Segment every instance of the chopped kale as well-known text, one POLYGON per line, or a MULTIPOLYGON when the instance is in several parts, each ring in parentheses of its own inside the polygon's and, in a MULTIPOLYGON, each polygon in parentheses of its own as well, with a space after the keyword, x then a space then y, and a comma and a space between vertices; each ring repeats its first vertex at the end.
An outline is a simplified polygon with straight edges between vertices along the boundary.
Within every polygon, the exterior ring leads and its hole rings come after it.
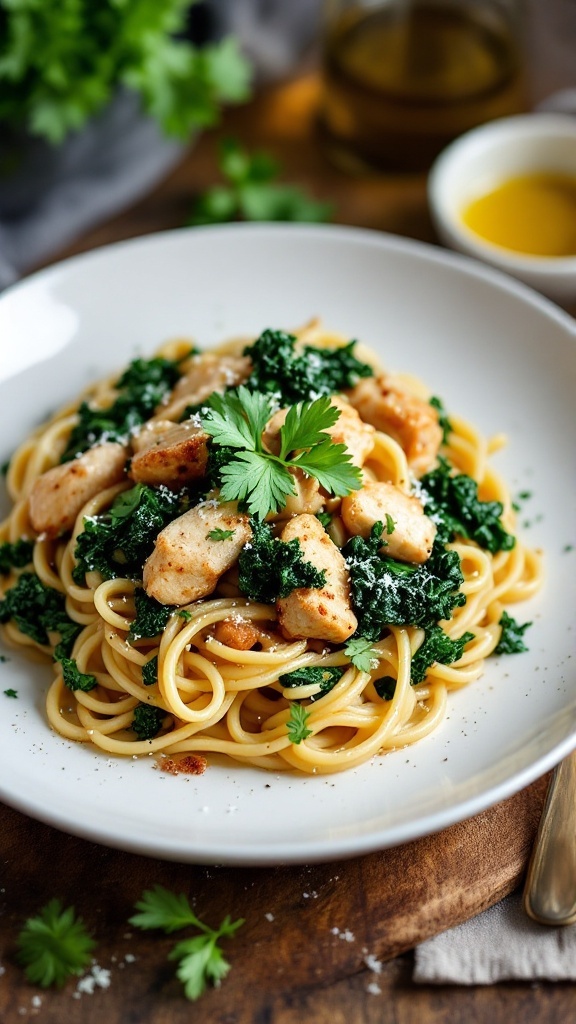
POLYGON ((402 624, 426 627, 451 617, 453 609, 465 603, 466 597, 459 590, 463 577, 457 552, 447 550, 436 540, 430 557, 426 563, 416 566, 404 564, 380 554, 383 523, 379 521, 373 525, 370 538, 366 540, 359 536, 351 538, 342 549, 350 575, 352 598, 358 624, 356 635, 373 641, 378 640, 387 625, 402 624))
POLYGON ((106 580, 120 576, 141 580, 143 563, 152 551, 157 534, 171 521, 187 511, 191 502, 190 493, 185 489, 175 492, 164 486, 154 488, 139 483, 133 488, 120 494, 115 500, 109 512, 84 520, 84 531, 78 535, 75 553, 77 564, 72 572, 76 583, 83 584, 86 571, 98 570, 106 580))
POLYGON ((239 557, 239 588, 242 594, 256 601, 273 604, 279 597, 287 597, 295 588, 322 588, 325 583, 325 572, 317 569, 309 562, 304 560, 302 549, 298 540, 294 539, 287 542, 274 538, 271 527, 257 518, 250 519, 253 536, 250 544, 244 546, 239 557))
MULTIPOLYGON (((462 657, 465 644, 474 638, 474 633, 466 632, 459 638, 452 640, 442 629, 439 625, 432 625, 426 628, 424 641, 412 659, 411 672, 411 685, 417 685, 425 680, 428 669, 435 663, 450 664, 462 657)), ((384 676, 374 682, 375 690, 383 700, 391 700, 395 693, 397 681, 393 676, 384 676)))
POLYGON ((504 610, 498 624, 502 627, 501 637, 495 649, 495 655, 520 653, 528 650, 523 639, 523 633, 533 624, 530 622, 520 624, 504 610))
POLYGON ((166 716, 166 711, 154 705, 150 704, 141 703, 136 706, 133 715, 133 719, 131 727, 137 735, 139 740, 148 740, 154 738, 161 729, 163 720, 166 716))
POLYGON ((157 682, 158 664, 158 657, 156 655, 142 666, 142 683, 147 686, 153 685, 157 682))
POLYGON ((97 686, 97 680, 93 675, 80 672, 75 659, 64 657, 60 658, 63 674, 63 680, 67 688, 73 691, 78 690, 88 692, 97 686))
POLYGON ((66 450, 62 456, 61 462, 69 461, 96 444, 106 441, 126 441, 131 431, 149 418, 159 404, 173 387, 181 375, 179 362, 158 357, 147 360, 139 358, 133 361, 115 384, 117 396, 111 405, 103 409, 95 408, 89 402, 83 401, 78 410, 78 420, 71 432, 66 450))
POLYGON ((478 483, 468 475, 459 473, 453 474, 449 463, 444 458, 440 458, 438 468, 423 476, 420 482, 425 495, 425 512, 437 522, 438 530, 437 538, 444 543, 450 542, 458 536, 473 540, 480 546, 493 554, 501 550, 507 551, 513 549, 515 542, 514 536, 506 531, 501 521, 503 510, 502 503, 495 501, 484 502, 478 499, 478 483))
POLYGON ((460 638, 451 639, 439 625, 432 625, 426 628, 424 640, 412 659, 411 672, 411 685, 417 685, 425 679, 428 670, 435 662, 447 665, 459 660, 462 656, 466 643, 474 638, 474 634, 470 632, 464 633, 460 638))
POLYGON ((34 541, 21 538, 13 542, 5 542, 0 545, 0 574, 5 575, 9 573, 11 568, 22 568, 31 563, 34 546, 34 541))
POLYGON ((315 685, 319 687, 318 691, 308 698, 313 702, 332 690, 345 672, 345 667, 335 666, 308 666, 280 675, 279 682, 283 687, 290 688, 308 685, 315 685))
POLYGON ((435 408, 438 414, 438 421, 442 431, 442 443, 447 444, 449 436, 452 431, 452 426, 442 400, 436 396, 430 397, 430 405, 435 408))
POLYGON ((379 697, 385 701, 389 701, 393 699, 396 689, 397 681, 393 676, 387 675, 374 681, 374 687, 379 697))
POLYGON ((61 635, 53 656, 59 660, 68 655, 76 638, 82 627, 70 619, 65 610, 65 595, 56 590, 45 586, 36 574, 24 571, 19 577, 14 586, 8 590, 0 604, 0 622, 4 623, 13 620, 21 631, 39 644, 47 646, 50 642, 49 632, 61 635))
POLYGON ((323 512, 316 513, 316 517, 326 531, 331 523, 333 518, 331 513, 323 512))
POLYGON ((278 395, 281 405, 290 405, 342 391, 355 385, 359 378, 373 376, 374 372, 370 366, 356 359, 353 353, 356 342, 352 341, 342 348, 324 349, 308 346, 294 352, 296 337, 282 331, 274 330, 265 330, 253 345, 247 347, 243 352, 251 358, 252 372, 245 385, 251 390, 278 395))
POLYGON ((135 618, 131 624, 127 640, 132 643, 140 639, 146 639, 155 637, 162 633, 174 608, 160 603, 150 596, 141 588, 136 588, 134 595, 136 613, 135 618))

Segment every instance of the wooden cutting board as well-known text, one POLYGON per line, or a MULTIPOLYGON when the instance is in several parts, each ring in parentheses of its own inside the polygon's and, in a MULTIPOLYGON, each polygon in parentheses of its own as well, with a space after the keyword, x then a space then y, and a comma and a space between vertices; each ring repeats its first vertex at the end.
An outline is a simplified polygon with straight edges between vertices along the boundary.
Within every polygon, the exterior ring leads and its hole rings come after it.
MULTIPOLYGON (((523 878, 550 777, 545 776, 518 794, 470 820, 404 846, 341 862, 271 868, 219 868, 163 862, 105 848, 67 835, 0 805, 0 856, 4 913, 0 915, 0 947, 13 948, 17 926, 54 896, 75 907, 99 939, 99 964, 116 963, 126 947, 135 958, 126 974, 123 998, 138 998, 167 984, 166 954, 175 939, 136 931, 126 946, 127 920, 143 890, 157 884, 188 895, 198 916, 214 926, 227 914, 246 919, 228 949, 235 968, 217 994, 220 1012, 251 991, 293 991, 328 985, 366 969, 365 958, 368 953, 385 962, 425 939, 484 910, 514 890, 523 878)), ((13 993, 25 988, 22 973, 7 960, 13 993)))

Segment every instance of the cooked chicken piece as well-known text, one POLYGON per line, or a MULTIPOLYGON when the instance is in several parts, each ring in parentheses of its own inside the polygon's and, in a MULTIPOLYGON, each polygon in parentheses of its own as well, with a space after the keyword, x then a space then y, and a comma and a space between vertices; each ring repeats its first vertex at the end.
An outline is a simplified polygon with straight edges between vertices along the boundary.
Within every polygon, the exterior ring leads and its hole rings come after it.
POLYGON ((249 650, 260 640, 260 632, 250 621, 238 616, 227 618, 217 623, 214 632, 215 639, 225 645, 237 650, 249 650))
POLYGON ((368 482, 363 488, 343 498, 341 506, 341 515, 348 532, 368 538, 375 522, 382 521, 384 525, 383 541, 386 545, 386 554, 403 562, 422 563, 429 559, 437 527, 425 513, 419 499, 407 494, 391 483, 385 482, 368 482), (391 520, 390 530, 387 530, 387 515, 391 520))
MULTIPOLYGON (((373 447, 375 429, 371 424, 363 422, 358 413, 342 395, 331 396, 331 404, 340 410, 340 414, 335 424, 323 432, 330 436, 334 444, 343 443, 350 453, 354 465, 361 467, 373 447)), ((273 454, 278 454, 280 450, 280 443, 279 432, 285 421, 289 409, 281 409, 272 416, 265 428, 262 439, 265 447, 273 454)))
POLYGON ((147 594, 163 604, 180 606, 208 595, 214 591, 219 579, 236 561, 244 544, 248 542, 252 535, 247 515, 238 514, 236 503, 219 504, 214 499, 201 503, 167 525, 157 537, 154 550, 145 563, 143 574, 143 583, 147 594), (209 535, 216 530, 233 531, 232 535, 224 539, 215 539, 209 535))
POLYGON ((428 402, 412 394, 390 374, 383 374, 378 377, 363 378, 348 394, 349 400, 364 421, 373 425, 376 429, 389 435, 400 444, 415 475, 420 476, 433 467, 442 439, 442 430, 439 424, 437 412, 428 402))
POLYGON ((218 355, 214 353, 206 352, 194 356, 190 359, 188 371, 177 383, 165 402, 157 410, 159 414, 173 420, 179 419, 187 406, 196 405, 202 402, 214 392, 223 392, 228 388, 235 387, 247 380, 251 371, 251 361, 247 356, 227 355, 218 355))
POLYGON ((307 475, 298 469, 290 469, 289 471, 294 480, 297 494, 291 495, 287 498, 284 506, 278 513, 269 515, 267 519, 273 521, 283 520, 292 516, 306 513, 314 515, 322 509, 328 499, 325 491, 321 488, 317 479, 307 475))
POLYGON ((321 588, 297 588, 288 597, 277 600, 276 608, 282 633, 288 639, 316 638, 339 644, 348 639, 357 628, 357 621, 351 607, 348 571, 343 557, 315 516, 305 514, 293 517, 282 530, 281 540, 287 542, 295 538, 299 540, 304 559, 310 562, 319 570, 325 570, 325 585, 321 588))
POLYGON ((118 443, 110 442, 101 444, 89 449, 77 458, 54 467, 42 474, 35 483, 29 498, 29 510, 30 520, 35 531, 52 538, 72 529, 76 519, 84 505, 101 491, 118 483, 122 480, 129 449, 118 443))
POLYGON ((135 481, 153 485, 164 484, 169 487, 178 487, 190 480, 202 477, 205 473, 208 454, 207 442, 210 436, 191 419, 176 425, 169 420, 157 420, 145 425, 131 441, 136 452, 131 461, 129 475, 135 481))

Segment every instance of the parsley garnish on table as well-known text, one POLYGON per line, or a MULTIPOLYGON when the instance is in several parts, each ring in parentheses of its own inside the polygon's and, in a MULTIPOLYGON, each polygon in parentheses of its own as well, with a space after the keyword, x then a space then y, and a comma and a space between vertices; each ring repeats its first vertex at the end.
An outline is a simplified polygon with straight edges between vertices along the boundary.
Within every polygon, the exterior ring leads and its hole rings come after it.
POLYGON ((228 222, 233 220, 288 222, 322 222, 330 219, 332 208, 330 204, 313 199, 302 188, 277 181, 280 171, 279 165, 265 152, 249 153, 234 140, 226 140, 220 145, 219 168, 224 182, 210 188, 198 198, 189 221, 189 225, 196 226, 228 222))
POLYGON ((184 894, 176 894, 156 884, 153 889, 145 891, 134 907, 138 912, 129 919, 130 924, 144 930, 161 930, 168 934, 187 927, 195 928, 198 934, 177 943, 169 954, 169 959, 178 961, 177 976, 183 984, 186 997, 192 1001, 198 999, 208 984, 219 985, 230 969, 230 964, 225 958, 219 944, 221 939, 232 938, 244 922, 244 918, 232 921, 228 914, 217 929, 211 928, 196 916, 184 894))
POLYGON ((277 511, 285 505, 288 497, 296 493, 294 479, 289 470, 298 469, 315 478, 331 495, 344 496, 361 485, 361 471, 351 463, 351 456, 344 444, 335 444, 325 431, 334 425, 340 414, 327 397, 291 406, 279 434, 280 449, 277 456, 263 449, 262 433, 275 408, 272 397, 240 387, 223 394, 213 394, 209 400, 209 407, 202 411, 202 425, 215 444, 230 450, 229 459, 219 469, 221 483, 220 494, 223 501, 240 501, 251 514, 264 519, 268 513, 277 511))
POLYGON ((81 919, 77 917, 73 907, 63 908, 61 901, 53 898, 39 913, 27 920, 18 937, 17 946, 17 959, 24 967, 27 978, 31 983, 47 988, 52 986, 61 987, 71 975, 79 975, 90 963, 95 943, 81 919))

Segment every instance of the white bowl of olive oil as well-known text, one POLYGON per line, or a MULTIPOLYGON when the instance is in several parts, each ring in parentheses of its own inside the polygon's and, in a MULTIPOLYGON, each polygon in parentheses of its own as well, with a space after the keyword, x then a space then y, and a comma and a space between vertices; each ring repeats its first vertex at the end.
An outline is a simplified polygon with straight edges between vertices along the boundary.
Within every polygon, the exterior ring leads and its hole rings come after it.
POLYGON ((458 251, 487 262, 525 282, 560 304, 569 305, 576 302, 576 117, 566 114, 537 113, 497 119, 464 134, 443 151, 432 166, 428 180, 428 196, 431 215, 441 242, 458 251))

